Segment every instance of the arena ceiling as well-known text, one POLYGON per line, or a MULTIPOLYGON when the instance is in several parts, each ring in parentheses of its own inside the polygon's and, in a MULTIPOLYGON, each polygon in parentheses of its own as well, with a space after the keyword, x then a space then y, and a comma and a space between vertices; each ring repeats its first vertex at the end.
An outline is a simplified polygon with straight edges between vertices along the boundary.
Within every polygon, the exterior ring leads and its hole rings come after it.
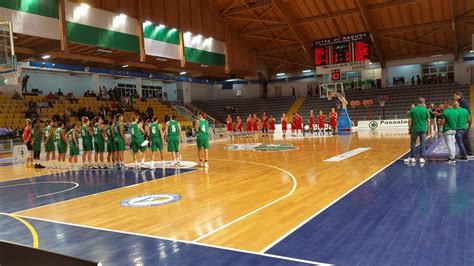
POLYGON ((470 0, 286 0, 214 0, 215 6, 252 48, 257 51, 259 58, 263 59, 272 72, 313 65, 312 41, 361 32, 369 32, 372 37, 372 49, 373 61, 379 62, 383 65, 389 60, 450 53, 454 53, 458 57, 461 53, 471 50, 472 36, 474 32, 474 1, 470 0))
MULTIPOLYGON (((470 0, 136 0, 72 0, 77 3, 85 2, 95 7, 145 20, 166 24, 184 31, 198 32, 222 41, 230 39, 229 46, 233 54, 227 57, 232 64, 232 72, 222 67, 213 67, 202 69, 199 65, 187 64, 185 69, 193 76, 226 78, 235 73, 239 76, 254 75, 264 67, 267 73, 272 74, 282 71, 289 72, 313 67, 312 41, 361 32, 370 32, 372 39, 372 61, 380 62, 383 67, 387 61, 391 60, 441 54, 453 54, 457 57, 472 49, 472 34, 474 34, 474 1, 470 0), (256 55, 256 60, 251 60, 251 55, 256 55)), ((139 55, 127 52, 113 50, 109 53, 99 52, 96 47, 69 43, 67 49, 63 49, 62 42, 16 34, 15 45, 20 60, 41 60, 41 56, 47 53, 56 63, 81 64, 100 67, 119 68, 126 63, 132 70, 155 71, 178 73, 183 70, 179 61, 170 60, 163 62, 147 56, 145 60, 141 60, 139 55)))

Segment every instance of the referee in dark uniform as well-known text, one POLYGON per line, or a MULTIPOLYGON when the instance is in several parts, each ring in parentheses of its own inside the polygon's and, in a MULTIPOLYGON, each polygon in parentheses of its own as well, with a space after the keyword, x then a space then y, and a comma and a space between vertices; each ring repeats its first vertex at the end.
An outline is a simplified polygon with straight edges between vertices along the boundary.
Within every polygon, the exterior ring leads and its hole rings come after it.
MULTIPOLYGON (((467 155, 469 156, 473 156, 472 149, 470 141, 470 133, 471 123, 473 122, 469 122, 466 132, 463 137, 463 143, 465 147, 467 155)), ((468 110, 469 115, 471 115, 471 112, 469 102, 464 98, 462 92, 458 91, 454 93, 454 100, 459 102, 460 107, 468 110)))

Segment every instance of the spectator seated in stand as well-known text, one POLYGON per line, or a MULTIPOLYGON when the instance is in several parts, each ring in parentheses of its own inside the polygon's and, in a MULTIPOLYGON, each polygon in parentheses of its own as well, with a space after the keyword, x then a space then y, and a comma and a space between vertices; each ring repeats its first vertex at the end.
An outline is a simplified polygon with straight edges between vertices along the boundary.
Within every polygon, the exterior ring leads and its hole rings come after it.
POLYGON ((227 106, 226 104, 225 109, 226 112, 234 113, 236 110, 236 108, 232 106, 227 106))
POLYGON ((22 99, 21 95, 17 92, 16 91, 12 97, 13 100, 18 100, 22 99))
POLYGON ((56 122, 61 121, 61 118, 59 114, 57 113, 55 113, 52 118, 53 118, 53 121, 56 122))
POLYGON ((18 134, 9 127, 1 127, 0 130, 0 138, 4 139, 7 138, 13 138, 18 134))
POLYGON ((74 93, 68 93, 66 97, 67 100, 70 101, 71 104, 76 103, 80 102, 79 101, 73 94, 74 93))
POLYGON ((154 114, 154 111, 152 107, 148 107, 145 112, 146 117, 149 119, 153 118, 154 114))

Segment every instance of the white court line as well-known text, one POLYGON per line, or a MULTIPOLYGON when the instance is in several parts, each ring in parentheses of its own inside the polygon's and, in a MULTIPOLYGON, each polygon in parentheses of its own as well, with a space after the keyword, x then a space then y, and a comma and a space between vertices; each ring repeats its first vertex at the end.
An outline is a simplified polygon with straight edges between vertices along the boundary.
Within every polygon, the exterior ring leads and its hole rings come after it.
POLYGON ((23 186, 32 186, 36 184, 74 184, 74 187, 59 191, 41 195, 37 196, 37 198, 48 196, 52 195, 66 192, 74 189, 80 186, 79 185, 79 184, 75 182, 65 181, 48 181, 46 182, 38 182, 26 183, 16 184, 4 186, 0 186, 0 189, 5 188, 23 186))
POLYGON ((305 220, 285 234, 270 244, 262 250, 259 252, 262 253, 268 254, 264 252, 266 252, 285 238, 303 226, 318 215, 333 205, 341 199, 356 189, 381 172, 404 156, 407 153, 405 152, 394 160, 389 163, 369 177, 364 180, 350 190, 345 193, 332 202, 328 205, 311 216, 305 220))
POLYGON ((219 159, 214 159, 212 160, 237 162, 246 163, 264 166, 276 169, 285 173, 291 177, 293 181, 293 185, 291 190, 286 195, 266 204, 254 210, 243 215, 236 219, 217 228, 197 238, 192 241, 194 243, 203 239, 214 233, 223 229, 241 220, 246 218, 251 215, 260 211, 286 198, 292 195, 296 189, 297 185, 297 181, 294 175, 289 172, 288 171, 278 167, 261 163, 259 163, 248 161, 237 160, 219 159))
MULTIPOLYGON (((276 255, 270 254, 264 254, 256 252, 238 249, 208 244, 202 243, 195 243, 190 241, 170 238, 152 235, 116 230, 91 226, 70 223, 40 218, 33 217, 22 215, 14 214, 17 216, 23 218, 35 220, 60 224, 78 227, 96 230, 131 235, 151 238, 155 239, 164 240, 182 243, 192 245, 202 246, 219 249, 249 254, 267 257, 280 259, 284 260, 317 265, 333 265, 313 261, 294 258, 276 255)), ((0 212, 0 215, 7 215, 9 214, 0 212)))
POLYGON ((361 147, 349 151, 324 160, 326 162, 338 162, 346 159, 361 153, 366 151, 370 149, 371 148, 361 147))

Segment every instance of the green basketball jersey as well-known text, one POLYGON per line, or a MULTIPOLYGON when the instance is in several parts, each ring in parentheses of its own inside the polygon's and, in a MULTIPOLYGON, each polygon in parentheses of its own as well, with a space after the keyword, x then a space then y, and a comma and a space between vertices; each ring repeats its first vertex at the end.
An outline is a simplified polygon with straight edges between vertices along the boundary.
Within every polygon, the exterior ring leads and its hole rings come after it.
POLYGON ((200 137, 208 137, 209 127, 208 121, 204 119, 199 119, 199 126, 197 136, 200 137))
POLYGON ((32 133, 34 140, 35 144, 41 143, 41 140, 43 135, 40 128, 38 127, 40 126, 36 126, 34 127, 33 128, 32 133))
POLYGON ((84 124, 84 126, 83 124, 81 128, 82 132, 82 139, 84 140, 88 139, 87 140, 92 138, 93 137, 89 134, 88 127, 88 126, 84 124))
POLYGON ((68 134, 69 134, 69 145, 71 146, 75 146, 77 142, 77 134, 76 135, 74 138, 74 131, 75 130, 71 129, 68 134), (74 142, 75 140, 76 142, 74 142))
MULTIPOLYGON (((49 126, 45 127, 44 134, 45 138, 48 138, 51 133, 52 133, 51 130, 52 132, 52 127, 48 125, 49 126)), ((54 138, 55 137, 51 136, 48 141, 47 143, 49 144, 53 142, 54 142, 54 138)))
POLYGON ((120 127, 120 122, 118 121, 116 121, 115 127, 115 131, 114 133, 115 139, 119 139, 120 138, 121 140, 120 127))
POLYGON ((103 137, 102 136, 102 130, 98 123, 96 123, 93 127, 94 140, 97 141, 104 141, 103 137))
POLYGON ((167 122, 168 126, 168 137, 179 137, 179 131, 178 133, 179 128, 178 126, 178 122, 173 120, 174 121, 169 121, 167 122))
POLYGON ((159 128, 159 124, 155 122, 149 124, 150 134, 151 139, 161 138, 161 134, 159 128))
POLYGON ((107 126, 106 131, 107 137, 107 141, 109 142, 113 142, 112 130, 112 126, 107 126))
POLYGON ((62 128, 57 128, 55 132, 56 143, 59 145, 64 144, 65 144, 62 138, 62 134, 63 130, 62 128))
POLYGON ((131 123, 129 128, 129 132, 131 135, 132 140, 143 140, 144 138, 142 132, 139 130, 138 125, 138 124, 134 122, 132 123, 131 123))

